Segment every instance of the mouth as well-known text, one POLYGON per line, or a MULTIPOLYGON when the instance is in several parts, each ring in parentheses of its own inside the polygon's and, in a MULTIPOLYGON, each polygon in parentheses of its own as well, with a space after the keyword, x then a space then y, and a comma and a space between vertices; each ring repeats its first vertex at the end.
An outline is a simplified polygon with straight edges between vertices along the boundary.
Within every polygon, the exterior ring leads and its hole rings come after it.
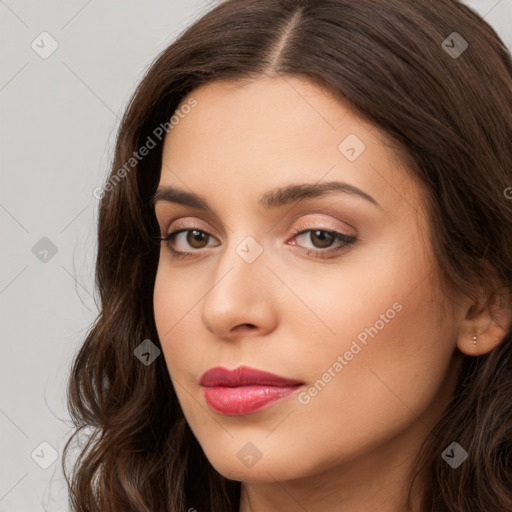
POLYGON ((204 373, 200 379, 199 383, 202 387, 205 400, 214 411, 221 414, 235 416, 248 414, 272 405, 294 393, 297 389, 303 386, 304 382, 279 376, 244 366, 242 366, 234 370, 218 367, 213 368, 204 373))

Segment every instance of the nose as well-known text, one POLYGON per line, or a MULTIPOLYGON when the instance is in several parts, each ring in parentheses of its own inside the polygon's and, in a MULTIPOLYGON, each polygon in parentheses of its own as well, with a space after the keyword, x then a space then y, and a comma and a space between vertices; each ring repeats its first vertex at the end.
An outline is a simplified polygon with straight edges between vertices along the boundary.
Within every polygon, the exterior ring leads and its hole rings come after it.
POLYGON ((249 263, 241 257, 233 246, 225 250, 219 258, 218 263, 212 277, 211 286, 202 303, 202 320, 207 329, 217 337, 224 340, 231 340, 241 336, 261 336, 269 333, 275 328, 278 314, 272 293, 272 287, 276 288, 276 281, 275 277, 268 267, 264 252, 255 260, 249 263))

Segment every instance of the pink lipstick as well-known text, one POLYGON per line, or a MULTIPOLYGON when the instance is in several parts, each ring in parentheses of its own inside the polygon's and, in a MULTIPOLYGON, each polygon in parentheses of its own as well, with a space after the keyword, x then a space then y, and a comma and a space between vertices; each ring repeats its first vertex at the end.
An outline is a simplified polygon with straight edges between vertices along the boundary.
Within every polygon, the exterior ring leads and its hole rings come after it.
POLYGON ((286 378, 244 366, 242 366, 234 370, 218 367, 213 368, 204 373, 200 379, 199 383, 203 388, 203 394, 210 407, 216 412, 227 415, 242 415, 257 411, 289 396, 305 383, 300 381, 286 378))

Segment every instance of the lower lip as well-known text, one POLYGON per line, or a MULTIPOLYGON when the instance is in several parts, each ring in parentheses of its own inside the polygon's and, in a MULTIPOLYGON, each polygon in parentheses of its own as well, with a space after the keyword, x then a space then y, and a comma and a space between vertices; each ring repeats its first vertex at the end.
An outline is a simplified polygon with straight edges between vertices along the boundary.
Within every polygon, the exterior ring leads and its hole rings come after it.
POLYGON ((253 385, 251 386, 229 387, 203 387, 203 393, 206 400, 210 407, 216 412, 227 415, 242 415, 257 411, 287 397, 296 391, 300 386, 286 386, 288 387, 253 385))

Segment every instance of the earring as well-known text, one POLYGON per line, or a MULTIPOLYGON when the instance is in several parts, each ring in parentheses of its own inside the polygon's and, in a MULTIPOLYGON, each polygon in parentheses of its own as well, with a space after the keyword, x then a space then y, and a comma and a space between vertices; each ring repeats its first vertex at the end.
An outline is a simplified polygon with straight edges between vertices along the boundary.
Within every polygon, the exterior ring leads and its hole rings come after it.
POLYGON ((475 333, 473 337, 473 345, 476 345, 477 343, 477 334, 475 333))

